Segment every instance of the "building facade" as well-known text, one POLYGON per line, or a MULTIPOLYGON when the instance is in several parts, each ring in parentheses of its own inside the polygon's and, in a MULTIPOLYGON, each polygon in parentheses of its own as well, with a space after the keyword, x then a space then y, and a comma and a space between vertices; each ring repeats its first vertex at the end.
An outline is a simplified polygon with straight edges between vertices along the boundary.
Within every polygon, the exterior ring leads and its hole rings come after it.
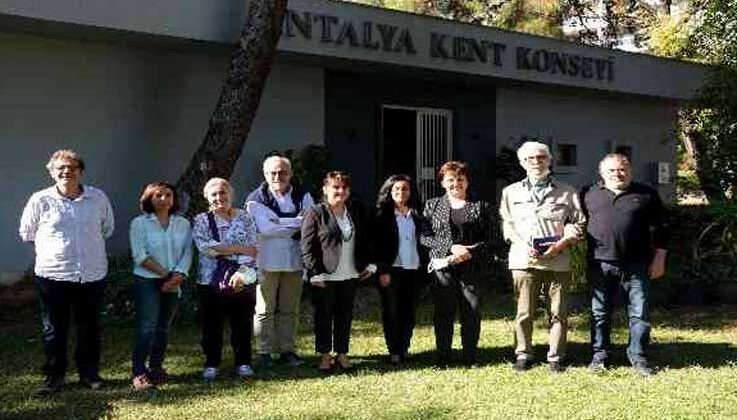
MULTIPOLYGON (((327 146, 333 167, 353 174, 356 194, 370 201, 386 173, 405 172, 418 178, 426 197, 439 193, 434 174, 440 162, 453 158, 470 162, 475 192, 490 199, 498 192, 498 153, 531 138, 549 143, 557 157, 556 174, 579 186, 596 178, 596 162, 607 152, 618 150, 632 155, 636 178, 656 186, 666 198, 673 194, 672 173, 675 157, 674 122, 679 105, 693 96, 707 70, 685 63, 364 6, 320 0, 291 0, 276 58, 257 117, 232 180, 240 199, 261 180, 260 160, 271 150, 297 149, 312 144, 327 146)), ((0 156, 0 181, 7 197, 0 211, 0 279, 13 280, 32 264, 32 250, 18 240, 17 228, 21 210, 30 194, 52 182, 43 168, 50 153, 57 148, 76 148, 87 160, 86 182, 106 190, 115 208, 117 229, 109 250, 122 251, 127 245, 127 225, 137 212, 137 199, 143 184, 160 179, 175 181, 202 139, 229 63, 230 45, 237 38, 248 4, 232 0, 108 0, 1 0, 0 5, 0 138, 7 151, 0 156)))

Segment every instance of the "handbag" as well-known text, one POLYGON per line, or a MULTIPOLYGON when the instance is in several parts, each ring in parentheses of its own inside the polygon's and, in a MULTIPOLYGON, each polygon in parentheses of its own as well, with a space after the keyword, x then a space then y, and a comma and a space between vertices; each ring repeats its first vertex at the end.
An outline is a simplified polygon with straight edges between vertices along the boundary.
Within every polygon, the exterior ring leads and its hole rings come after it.
MULTIPOLYGON (((237 262, 222 256, 216 256, 217 264, 210 280, 210 285, 217 294, 226 295, 232 295, 237 293, 236 288, 230 284, 230 279, 240 268, 240 264, 237 262)), ((207 215, 209 227, 214 240, 219 242, 220 238, 213 212, 208 212, 207 215)))

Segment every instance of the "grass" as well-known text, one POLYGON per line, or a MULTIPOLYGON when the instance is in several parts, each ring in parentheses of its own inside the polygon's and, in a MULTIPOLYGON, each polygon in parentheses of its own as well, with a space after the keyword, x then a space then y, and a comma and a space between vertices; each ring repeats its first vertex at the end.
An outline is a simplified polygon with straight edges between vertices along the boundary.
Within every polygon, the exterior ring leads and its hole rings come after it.
MULTIPOLYGON (((308 364, 296 369, 280 366, 244 382, 232 376, 232 353, 226 351, 222 378, 210 386, 200 380, 202 358, 198 343, 198 326, 180 323, 174 326, 167 364, 172 377, 170 384, 158 390, 135 392, 130 387, 130 352, 133 327, 131 322, 107 322, 104 331, 103 376, 109 381, 104 391, 92 392, 70 383, 60 395, 41 400, 28 395, 41 383, 37 368, 43 362, 38 329, 32 310, 20 311, 12 323, 5 316, 0 327, 0 418, 25 419, 257 419, 615 419, 737 419, 737 306, 654 310, 653 360, 663 369, 652 378, 640 378, 625 365, 624 346, 628 337, 620 316, 615 328, 615 367, 599 375, 588 373, 588 317, 584 312, 570 316, 569 369, 561 375, 552 375, 543 364, 522 375, 510 370, 512 304, 509 295, 489 298, 482 327, 480 368, 470 369, 459 366, 441 370, 432 366, 434 341, 431 323, 432 308, 427 301, 422 306, 411 352, 414 358, 400 369, 389 368, 384 362, 385 351, 374 290, 366 288, 358 292, 361 303, 353 331, 351 351, 355 369, 349 373, 322 376, 314 369, 313 340, 309 324, 311 308, 305 303, 298 348, 308 358, 308 364)), ((535 334, 536 353, 543 356, 546 349, 544 327, 541 316, 535 334)))

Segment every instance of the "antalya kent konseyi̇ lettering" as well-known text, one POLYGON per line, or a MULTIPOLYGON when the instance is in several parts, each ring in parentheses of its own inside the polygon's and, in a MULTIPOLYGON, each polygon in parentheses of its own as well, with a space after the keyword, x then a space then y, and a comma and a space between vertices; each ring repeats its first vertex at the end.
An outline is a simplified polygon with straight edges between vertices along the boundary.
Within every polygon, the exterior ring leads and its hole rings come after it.
POLYGON ((438 32, 428 32, 428 47, 426 52, 419 52, 415 42, 415 36, 409 28, 370 21, 356 22, 333 15, 317 13, 288 10, 284 20, 283 35, 291 38, 298 37, 327 44, 405 55, 411 57, 423 53, 434 59, 446 61, 486 63, 491 66, 506 67, 512 60, 515 69, 585 79, 592 79, 610 82, 614 80, 614 57, 598 58, 544 49, 518 46, 510 48, 507 44, 479 38, 445 34, 438 32))

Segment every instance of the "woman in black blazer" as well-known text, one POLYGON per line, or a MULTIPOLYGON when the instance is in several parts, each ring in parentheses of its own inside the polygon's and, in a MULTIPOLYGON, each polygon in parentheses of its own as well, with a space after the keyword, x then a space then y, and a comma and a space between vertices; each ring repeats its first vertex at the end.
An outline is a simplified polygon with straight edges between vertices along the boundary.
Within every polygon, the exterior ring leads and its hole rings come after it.
POLYGON ((434 311, 434 326, 439 364, 444 365, 450 363, 453 325, 457 308, 460 309, 461 332, 464 363, 472 367, 476 364, 478 342, 480 331, 480 297, 476 280, 471 274, 479 269, 485 262, 483 256, 489 244, 491 215, 487 203, 471 199, 468 194, 468 177, 466 164, 455 161, 448 161, 440 167, 438 175, 446 195, 428 200, 424 208, 423 215, 428 221, 420 236, 421 244, 430 248, 431 266, 435 275, 433 279, 434 311))
POLYGON ((407 356, 415 323, 415 314, 418 294, 421 286, 425 258, 421 257, 422 253, 419 244, 419 235, 421 227, 421 217, 418 212, 418 195, 411 178, 406 175, 391 175, 380 188, 376 205, 377 211, 374 221, 375 253, 378 270, 378 285, 381 301, 383 330, 391 364, 397 365, 407 356))
POLYGON ((348 352, 354 300, 357 279, 367 278, 376 270, 376 266, 369 263, 370 253, 364 216, 358 205, 349 202, 351 180, 347 174, 339 171, 332 171, 327 173, 323 183, 323 202, 309 209, 305 214, 301 232, 301 250, 306 273, 311 285, 312 300, 314 307, 314 324, 316 351, 321 357, 318 369, 328 372, 334 363, 345 370, 349 368, 348 352), (331 355, 333 349, 336 354, 334 361, 331 355))

